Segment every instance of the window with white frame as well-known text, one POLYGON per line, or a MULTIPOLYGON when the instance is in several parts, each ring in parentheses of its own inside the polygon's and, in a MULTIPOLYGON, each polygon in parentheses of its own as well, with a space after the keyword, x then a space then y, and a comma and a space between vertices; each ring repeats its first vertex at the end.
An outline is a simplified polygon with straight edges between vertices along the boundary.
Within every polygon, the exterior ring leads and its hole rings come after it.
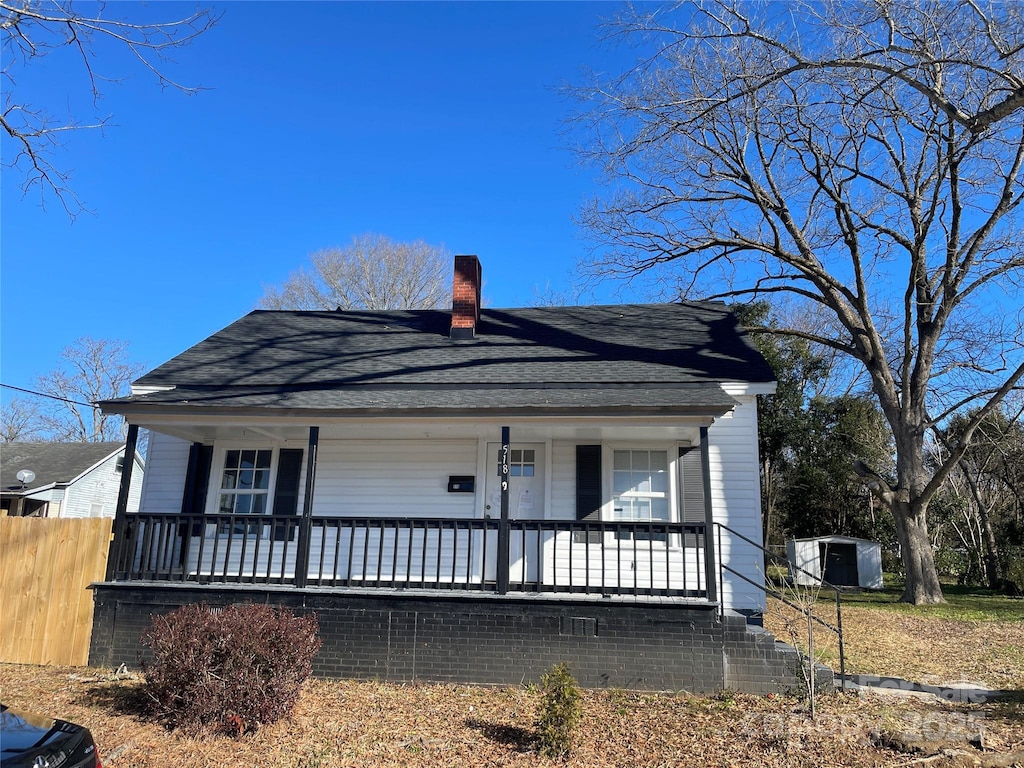
MULTIPOLYGON (((671 506, 669 460, 669 450, 647 449, 613 449, 612 454, 612 520, 642 522, 671 522, 671 506)), ((667 539, 664 533, 651 534, 637 531, 637 538, 661 540, 667 539)), ((617 534, 619 539, 632 539, 629 531, 617 534)))
MULTIPOLYGON (((215 510, 218 515, 256 515, 269 514, 271 510, 271 488, 274 451, 268 448, 232 448, 224 451, 216 495, 215 510)), ((219 533, 251 534, 262 532, 255 524, 248 525, 237 523, 233 526, 222 520, 217 529, 219 533)))
POLYGON ((226 451, 218 495, 217 509, 219 514, 263 514, 269 512, 269 497, 273 451, 269 449, 235 449, 226 451))

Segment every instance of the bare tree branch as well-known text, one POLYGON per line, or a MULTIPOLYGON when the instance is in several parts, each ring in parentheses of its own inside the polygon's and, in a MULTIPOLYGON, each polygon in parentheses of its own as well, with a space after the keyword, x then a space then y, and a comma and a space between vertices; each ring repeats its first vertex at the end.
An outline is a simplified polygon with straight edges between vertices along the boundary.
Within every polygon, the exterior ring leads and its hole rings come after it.
POLYGON ((144 365, 130 361, 127 342, 118 340, 106 340, 83 337, 62 351, 60 366, 37 380, 37 388, 62 402, 40 408, 40 429, 51 439, 64 442, 93 442, 122 440, 123 419, 105 413, 96 405, 99 401, 112 399, 128 393, 131 381, 143 373, 144 365), (81 406, 81 402, 92 403, 89 407, 81 406))
POLYGON ((6 443, 13 442, 34 442, 42 439, 43 435, 38 404, 23 398, 12 398, 0 407, 0 442, 6 443))
POLYGON ((898 475, 889 495, 909 576, 905 598, 917 603, 942 600, 926 527, 928 504, 963 452, 952 450, 936 466, 926 466, 924 439, 936 417, 973 404, 984 419, 1017 384, 1024 366, 1024 315, 1004 312, 997 298, 1024 284, 1024 238, 1020 221, 1024 187, 1024 6, 978 0, 828 0, 782 4, 708 0, 649 11, 647 5, 622 16, 612 31, 645 47, 641 62, 627 72, 574 90, 585 106, 574 126, 588 135, 580 156, 602 168, 615 190, 588 205, 580 218, 599 242, 589 266, 591 276, 675 278, 687 296, 786 295, 828 313, 829 323, 783 331, 850 356, 865 373, 894 438, 898 475))
POLYGON ((110 122, 108 117, 83 122, 74 117, 56 118, 45 106, 29 104, 29 97, 17 88, 17 73, 41 58, 67 48, 74 52, 88 80, 94 106, 102 96, 101 82, 115 82, 97 73, 94 46, 101 41, 111 42, 127 50, 143 68, 154 76, 160 86, 191 94, 201 89, 173 79, 168 73, 171 53, 187 46, 216 23, 218 17, 208 10, 201 10, 176 20, 140 23, 105 16, 106 7, 101 2, 93 15, 80 13, 71 0, 0 0, 0 32, 2 36, 3 66, 0 75, 3 86, 3 106, 0 115, 1 136, 13 142, 13 149, 5 149, 4 165, 24 175, 23 193, 38 189, 41 205, 52 194, 72 219, 83 210, 82 203, 70 185, 70 171, 55 164, 51 159, 54 150, 60 147, 66 134, 71 131, 102 128, 110 122))

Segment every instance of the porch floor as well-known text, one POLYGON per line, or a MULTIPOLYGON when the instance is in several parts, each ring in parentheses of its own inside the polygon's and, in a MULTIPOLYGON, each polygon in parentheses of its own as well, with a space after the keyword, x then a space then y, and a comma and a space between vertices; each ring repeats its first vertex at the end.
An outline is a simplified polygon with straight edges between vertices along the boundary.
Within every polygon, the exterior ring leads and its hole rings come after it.
POLYGON ((589 603, 627 605, 637 604, 646 605, 699 607, 718 607, 718 602, 699 597, 632 594, 609 594, 577 592, 518 592, 505 594, 484 590, 396 588, 379 587, 371 588, 316 586, 297 587, 293 584, 242 583, 148 580, 135 579, 128 581, 109 581, 92 583, 89 588, 136 589, 152 588, 178 590, 232 592, 282 592, 287 594, 330 595, 364 598, 450 599, 495 602, 549 602, 567 604, 589 603))

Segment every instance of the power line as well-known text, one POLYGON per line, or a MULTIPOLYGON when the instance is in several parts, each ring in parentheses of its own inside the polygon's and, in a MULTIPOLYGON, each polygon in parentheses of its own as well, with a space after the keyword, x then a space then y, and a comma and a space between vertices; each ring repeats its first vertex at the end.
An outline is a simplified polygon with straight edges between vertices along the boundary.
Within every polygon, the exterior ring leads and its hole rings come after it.
POLYGON ((90 408, 95 407, 95 404, 81 402, 45 393, 6 384, 0 383, 0 387, 14 390, 32 395, 51 399, 63 402, 90 408))

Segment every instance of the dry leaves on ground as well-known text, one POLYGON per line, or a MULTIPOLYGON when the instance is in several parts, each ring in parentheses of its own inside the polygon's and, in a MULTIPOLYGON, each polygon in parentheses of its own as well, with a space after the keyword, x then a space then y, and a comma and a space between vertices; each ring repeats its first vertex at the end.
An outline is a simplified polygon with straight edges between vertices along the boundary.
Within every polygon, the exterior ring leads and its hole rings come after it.
MULTIPOLYGON (((539 693, 534 689, 318 680, 308 680, 293 718, 239 738, 219 736, 188 738, 147 721, 139 712, 142 702, 137 679, 117 679, 88 670, 0 665, 0 694, 8 704, 56 714, 85 724, 93 730, 109 768, 215 768, 242 765, 264 768, 323 768, 338 766, 454 766, 546 766, 558 764, 537 755, 534 728, 539 693)), ((836 695, 821 700, 817 723, 806 719, 802 702, 790 697, 760 697, 725 694, 713 698, 610 690, 583 692, 584 713, 576 748, 566 766, 695 766, 748 765, 771 766, 908 766, 908 756, 870 743, 871 730, 921 730, 963 735, 983 724, 989 744, 1000 752, 1024 749, 1024 718, 1011 707, 957 706, 941 703, 836 695)))

